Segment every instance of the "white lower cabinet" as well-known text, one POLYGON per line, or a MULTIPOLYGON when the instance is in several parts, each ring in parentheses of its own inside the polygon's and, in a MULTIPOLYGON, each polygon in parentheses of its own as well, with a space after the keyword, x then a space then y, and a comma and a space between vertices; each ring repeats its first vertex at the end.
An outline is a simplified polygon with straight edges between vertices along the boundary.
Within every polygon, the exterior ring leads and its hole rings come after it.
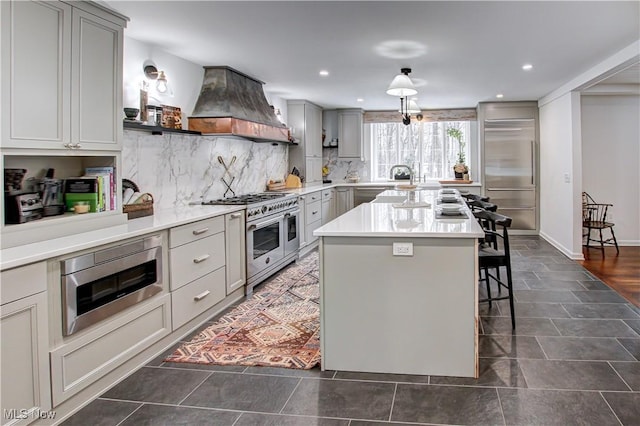
POLYGON ((171 332, 170 296, 166 294, 152 299, 141 307, 121 315, 98 328, 51 351, 50 358, 52 374, 53 403, 54 407, 69 398, 117 367, 132 357, 171 332))
POLYGON ((325 224, 333 220, 336 216, 335 189, 327 189, 322 191, 322 224, 325 224))
POLYGON ((352 209, 354 204, 353 195, 353 190, 354 189, 350 188, 341 187, 336 189, 336 217, 341 215, 352 209))
POLYGON ((225 236, 223 231, 219 233, 178 247, 170 249, 169 255, 170 259, 170 287, 172 291, 177 289, 219 268, 225 266, 225 236))
POLYGON ((226 294, 225 275, 225 268, 222 267, 214 271, 197 279, 173 292, 172 293, 172 320, 174 329, 178 328, 224 299, 226 294))
POLYGON ((301 250, 305 248, 307 244, 306 235, 306 203, 305 205, 306 196, 298 196, 298 205, 300 212, 298 217, 299 229, 299 249, 301 250))
POLYGON ((30 423, 42 412, 51 409, 51 400, 50 375, 48 353, 48 333, 46 283, 46 263, 39 263, 4 271, 0 275, 2 285, 0 313, 0 331, 1 341, 0 364, 2 425, 22 425, 30 423))
POLYGON ((246 284, 245 217, 244 210, 183 225, 169 230, 170 243, 169 260, 173 331, 177 329, 221 301, 230 294, 246 284))
POLYGON ((303 254, 317 246, 318 238, 313 235, 313 231, 322 225, 322 191, 315 191, 317 192, 310 193, 304 196, 305 212, 304 210, 305 234, 305 241, 306 243, 305 250, 300 253, 303 254))
POLYGON ((246 232, 245 211, 241 211, 225 215, 225 232, 226 286, 226 296, 246 284, 246 232))

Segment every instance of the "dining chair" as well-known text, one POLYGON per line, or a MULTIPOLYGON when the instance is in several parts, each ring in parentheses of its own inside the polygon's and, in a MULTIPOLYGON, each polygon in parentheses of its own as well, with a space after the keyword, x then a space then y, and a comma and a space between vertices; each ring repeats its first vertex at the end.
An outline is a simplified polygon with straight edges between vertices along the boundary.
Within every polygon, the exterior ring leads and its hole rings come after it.
POLYGON ((468 201, 479 201, 488 202, 490 201, 490 197, 473 194, 470 193, 466 194, 460 194, 468 201))
POLYGON ((508 230, 512 222, 512 218, 497 213, 484 210, 478 210, 473 212, 474 215, 484 229, 485 236, 491 235, 490 241, 485 237, 484 241, 480 244, 478 249, 479 261, 479 282, 485 281, 487 296, 486 298, 479 300, 479 302, 488 302, 491 309, 492 302, 499 300, 508 300, 510 309, 512 327, 515 331, 515 318, 513 292, 513 284, 508 230), (496 282, 498 293, 494 296, 492 293, 491 286, 492 282, 496 282), (506 279, 501 276, 500 270, 503 266, 506 271, 506 279), (507 290, 506 294, 502 294, 502 287, 507 290))
POLYGON ((608 209, 613 206, 612 204, 598 203, 586 192, 582 192, 582 217, 583 237, 586 240, 584 245, 587 249, 596 247, 590 246, 590 242, 595 242, 600 244, 600 248, 604 257, 604 245, 615 245, 617 256, 619 253, 619 249, 613 228, 615 224, 607 220, 608 209), (605 239, 603 236, 603 229, 609 229, 612 237, 605 239), (591 230, 598 230, 598 238, 592 238, 591 230))

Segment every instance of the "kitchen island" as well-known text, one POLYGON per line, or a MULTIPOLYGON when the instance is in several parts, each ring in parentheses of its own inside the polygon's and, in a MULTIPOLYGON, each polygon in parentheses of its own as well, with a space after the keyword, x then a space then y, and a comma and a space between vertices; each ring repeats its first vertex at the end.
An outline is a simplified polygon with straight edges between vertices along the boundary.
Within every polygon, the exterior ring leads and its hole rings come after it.
POLYGON ((466 217, 441 217, 438 190, 409 192, 384 191, 375 202, 363 204, 319 228, 313 234, 320 237, 320 284, 322 368, 328 370, 405 374, 478 377, 477 239, 485 234, 462 201, 461 208, 466 217), (404 196, 413 196, 413 209, 400 203, 404 196))

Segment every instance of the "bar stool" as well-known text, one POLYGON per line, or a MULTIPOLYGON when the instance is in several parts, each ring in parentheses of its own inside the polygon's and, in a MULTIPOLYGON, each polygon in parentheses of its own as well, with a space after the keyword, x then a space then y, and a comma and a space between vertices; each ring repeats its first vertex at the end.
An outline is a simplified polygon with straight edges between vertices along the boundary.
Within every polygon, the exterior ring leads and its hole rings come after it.
POLYGON ((481 302, 488 302, 490 309, 493 301, 500 300, 509 300, 512 328, 515 329, 515 321, 512 276, 508 230, 512 222, 511 218, 497 213, 484 210, 473 211, 473 213, 483 227, 486 235, 491 235, 491 242, 486 239, 478 248, 480 276, 479 281, 485 281, 487 292, 487 298, 478 301, 481 302), (492 279, 498 284, 498 295, 492 297, 491 286, 492 279), (506 271, 506 283, 500 274, 500 267, 505 267, 506 271), (502 296, 501 289, 503 288, 507 289, 507 294, 502 296))

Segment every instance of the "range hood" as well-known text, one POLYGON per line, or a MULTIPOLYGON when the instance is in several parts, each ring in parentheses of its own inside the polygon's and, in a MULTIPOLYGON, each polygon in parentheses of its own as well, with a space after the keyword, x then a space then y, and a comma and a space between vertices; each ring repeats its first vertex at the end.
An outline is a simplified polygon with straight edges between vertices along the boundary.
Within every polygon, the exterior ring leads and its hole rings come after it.
POLYGON ((206 135, 219 135, 238 136, 259 142, 289 142, 288 130, 277 118, 274 111, 265 98, 262 86, 264 83, 227 66, 205 66, 203 84, 192 115, 188 118, 189 130, 198 131, 206 135))

